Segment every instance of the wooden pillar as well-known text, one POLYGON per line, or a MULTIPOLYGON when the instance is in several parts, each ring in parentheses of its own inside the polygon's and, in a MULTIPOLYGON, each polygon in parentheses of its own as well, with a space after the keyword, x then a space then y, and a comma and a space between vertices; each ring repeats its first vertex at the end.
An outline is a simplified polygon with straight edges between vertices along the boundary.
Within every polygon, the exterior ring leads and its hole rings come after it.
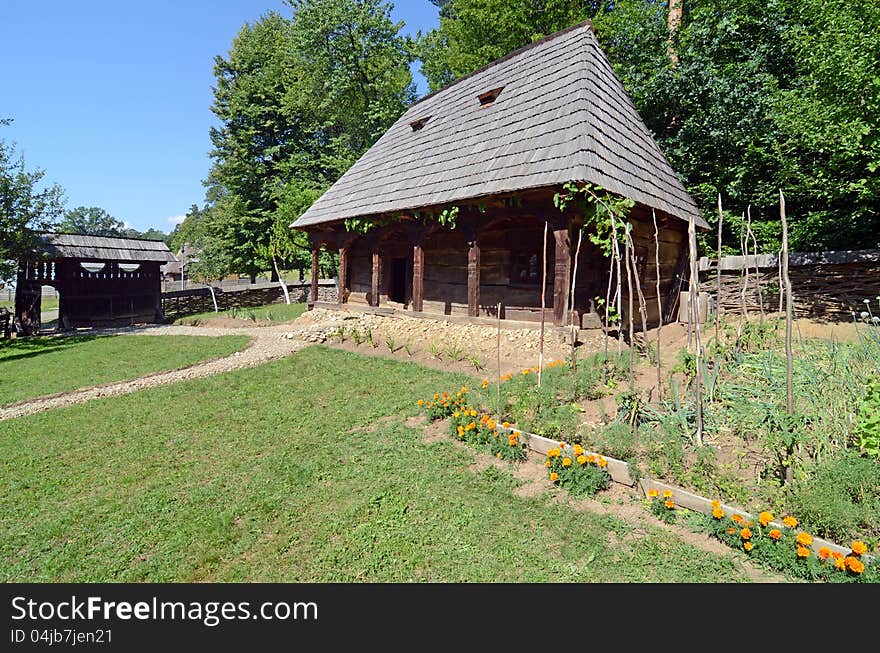
POLYGON ((311 281, 310 299, 309 303, 311 307, 317 302, 318 294, 319 261, 320 246, 313 246, 312 251, 312 257, 311 272, 312 276, 311 281))
POLYGON ((371 306, 379 306, 380 280, 381 257, 378 251, 373 251, 372 256, 372 267, 371 290, 371 306))
POLYGON ((562 327, 566 322, 566 317, 569 291, 571 258, 569 230, 567 225, 561 228, 554 228, 555 253, 554 257, 555 263, 553 296, 554 324, 562 327))
POLYGON ((479 313, 480 285, 480 250, 476 237, 468 242, 469 247, 468 252, 468 315, 471 317, 477 317, 479 313))
POLYGON ((337 303, 342 304, 347 303, 348 295, 348 287, 347 283, 348 271, 348 255, 349 247, 347 244, 339 248, 338 286, 338 292, 337 303))
POLYGON ((412 304, 412 309, 419 312, 423 311, 423 292, 424 270, 424 250, 420 242, 413 245, 412 304))

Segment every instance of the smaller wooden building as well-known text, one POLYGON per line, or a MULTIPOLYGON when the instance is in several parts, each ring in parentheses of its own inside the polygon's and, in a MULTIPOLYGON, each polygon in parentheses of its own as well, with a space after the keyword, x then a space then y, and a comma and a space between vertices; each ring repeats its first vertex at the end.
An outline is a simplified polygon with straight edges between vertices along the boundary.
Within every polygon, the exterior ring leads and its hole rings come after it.
POLYGON ((37 246, 29 257, 19 261, 15 302, 15 320, 22 335, 31 335, 41 328, 41 286, 52 286, 60 294, 58 323, 61 329, 101 326, 118 326, 162 321, 161 286, 161 265, 176 260, 163 241, 53 233, 40 234, 37 246))

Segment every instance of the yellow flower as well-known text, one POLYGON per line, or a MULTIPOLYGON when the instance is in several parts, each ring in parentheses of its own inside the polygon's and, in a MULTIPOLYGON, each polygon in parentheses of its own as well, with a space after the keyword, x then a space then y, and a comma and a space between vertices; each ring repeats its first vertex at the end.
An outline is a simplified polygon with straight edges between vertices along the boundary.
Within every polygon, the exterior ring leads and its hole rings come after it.
POLYGON ((455 411, 453 414, 453 417, 458 418, 460 416, 460 412, 459 411, 455 411))
POLYGON ((712 512, 712 516, 717 519, 720 519, 724 517, 724 511, 717 507, 715 508, 714 508, 712 512))
POLYGON ((551 472, 550 476, 550 480, 555 482, 556 481, 558 480, 558 473, 554 472, 551 472))
POLYGON ((675 505, 673 500, 669 499, 667 499, 664 504, 667 509, 673 509, 675 505))
POLYGON ((607 466, 607 461, 604 457, 600 456, 599 456, 596 463, 599 467, 603 468, 607 466))
POLYGON ((854 541, 851 546, 851 549, 854 554, 858 556, 865 554, 868 550, 866 544, 861 541, 854 541))
POLYGON ((744 546, 744 550, 748 552, 752 550, 753 546, 752 542, 746 541, 743 546, 744 546))
POLYGON ((549 459, 545 461, 545 467, 550 468, 551 466, 551 462, 549 459))
POLYGON ((482 383, 482 388, 484 389, 488 387, 489 383, 489 381, 487 380, 483 380, 482 383))
POLYGON ((423 406, 425 402, 421 399, 420 398, 417 402, 418 407, 419 406, 423 406))
POLYGON ((647 496, 651 498, 655 498, 655 497, 659 496, 659 491, 655 489, 652 489, 647 492, 647 496))
POLYGON ((800 532, 796 538, 796 542, 801 545, 806 546, 812 544, 813 538, 809 534, 805 532, 800 532))
POLYGON ((462 394, 466 394, 468 391, 467 387, 463 386, 460 391, 462 394))
POLYGON ((568 467, 572 465, 572 461, 570 457, 566 457, 562 459, 562 463, 564 467, 568 467))
POLYGON ((517 440, 516 436, 511 436, 508 438, 508 442, 509 446, 516 446, 517 444, 517 440))
POLYGON ((776 529, 771 529, 773 530, 769 531, 768 535, 771 539, 778 540, 780 539, 782 534, 780 530, 776 529))
POLYGON ((841 557, 835 559, 835 563, 834 564, 835 568, 841 570, 845 570, 846 568, 846 564, 845 560, 841 557))
POLYGON ((528 375, 530 372, 530 370, 528 369, 524 369, 522 372, 523 375, 528 375))
POLYGON ((586 464, 587 460, 586 456, 582 454, 576 458, 576 459, 579 464, 582 465, 586 464))
POLYGON ((477 411, 473 409, 471 409, 470 414, 471 417, 476 417, 477 415, 477 411))
POLYGON ((740 532, 741 537, 745 540, 749 540, 750 539, 752 535, 752 531, 748 528, 743 528, 740 532))
POLYGON ((721 508, 720 507, 720 502, 716 500, 712 500, 710 504, 713 509, 721 508))
POLYGON ((827 560, 831 554, 831 550, 827 547, 820 547, 818 551, 818 557, 822 560, 827 560))
POLYGON ((486 424, 488 429, 493 430, 496 428, 496 424, 494 420, 490 418, 487 422, 486 424))
POLYGON ((861 574, 864 570, 864 565, 857 557, 851 556, 845 557, 845 564, 848 569, 852 572, 857 574, 861 574))
POLYGON ((433 397, 435 400, 440 398, 440 397, 439 393, 435 393, 434 397, 433 397))
POLYGON ((505 421, 502 422, 502 427, 507 428, 511 427, 510 426, 509 422, 505 421))
POLYGON ((797 519, 791 516, 787 516, 783 519, 783 523, 787 528, 792 528, 796 527, 798 523, 797 519))
POLYGON ((810 556, 810 549, 807 548, 799 545, 797 548, 797 556, 800 558, 806 558, 810 556))
POLYGON ((584 453, 584 449, 583 448, 580 444, 575 444, 573 448, 574 453, 577 457, 584 453))
POLYGON ((735 523, 741 523, 744 521, 743 520, 742 516, 738 514, 734 514, 731 518, 735 523))
POLYGON ((669 498, 673 496, 673 492, 671 490, 667 489, 668 490, 664 490, 663 495, 664 498, 669 498))
POLYGON ((761 525, 766 527, 773 519, 773 514, 767 511, 764 511, 760 513, 758 520, 761 524, 761 525))
POLYGON ((496 458, 501 459, 502 455, 501 457, 501 452, 497 452, 496 454, 496 458))

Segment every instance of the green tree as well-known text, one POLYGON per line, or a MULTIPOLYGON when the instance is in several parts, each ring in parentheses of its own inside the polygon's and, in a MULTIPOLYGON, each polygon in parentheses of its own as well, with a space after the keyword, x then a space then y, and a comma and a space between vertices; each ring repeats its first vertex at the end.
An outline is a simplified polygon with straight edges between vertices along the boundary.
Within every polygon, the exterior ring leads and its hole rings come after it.
MULTIPOLYGON (((17 155, 14 146, 0 138, 0 282, 7 282, 14 277, 17 267, 17 259, 32 249, 38 232, 54 230, 63 209, 63 191, 57 184, 41 188, 40 184, 45 174, 42 170, 27 171, 23 156, 17 155)), ((9 119, 0 119, 0 126, 9 124, 9 119)))
POLYGON ((98 207, 88 207, 80 206, 65 212, 59 227, 60 232, 68 233, 110 237, 122 237, 126 231, 125 224, 115 218, 102 208, 98 207))

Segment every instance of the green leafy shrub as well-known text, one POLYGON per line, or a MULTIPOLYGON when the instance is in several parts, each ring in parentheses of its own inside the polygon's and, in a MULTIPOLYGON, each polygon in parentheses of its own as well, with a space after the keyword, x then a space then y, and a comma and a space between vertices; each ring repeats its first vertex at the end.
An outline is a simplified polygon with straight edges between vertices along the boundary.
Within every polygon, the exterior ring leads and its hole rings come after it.
POLYGON ((616 421, 612 422, 596 429, 588 438, 594 449, 621 460, 627 460, 633 457, 637 452, 639 439, 637 435, 628 424, 616 421))
POLYGON ((789 494, 789 510, 800 516, 806 526, 812 529, 817 535, 838 541, 860 537, 869 539, 880 536, 880 465, 874 460, 862 457, 853 451, 843 451, 811 468, 809 478, 795 482, 789 494))
POLYGON ((880 380, 872 379, 867 385, 867 391, 859 406, 858 421, 855 433, 857 444, 864 453, 875 459, 880 459, 880 380))

